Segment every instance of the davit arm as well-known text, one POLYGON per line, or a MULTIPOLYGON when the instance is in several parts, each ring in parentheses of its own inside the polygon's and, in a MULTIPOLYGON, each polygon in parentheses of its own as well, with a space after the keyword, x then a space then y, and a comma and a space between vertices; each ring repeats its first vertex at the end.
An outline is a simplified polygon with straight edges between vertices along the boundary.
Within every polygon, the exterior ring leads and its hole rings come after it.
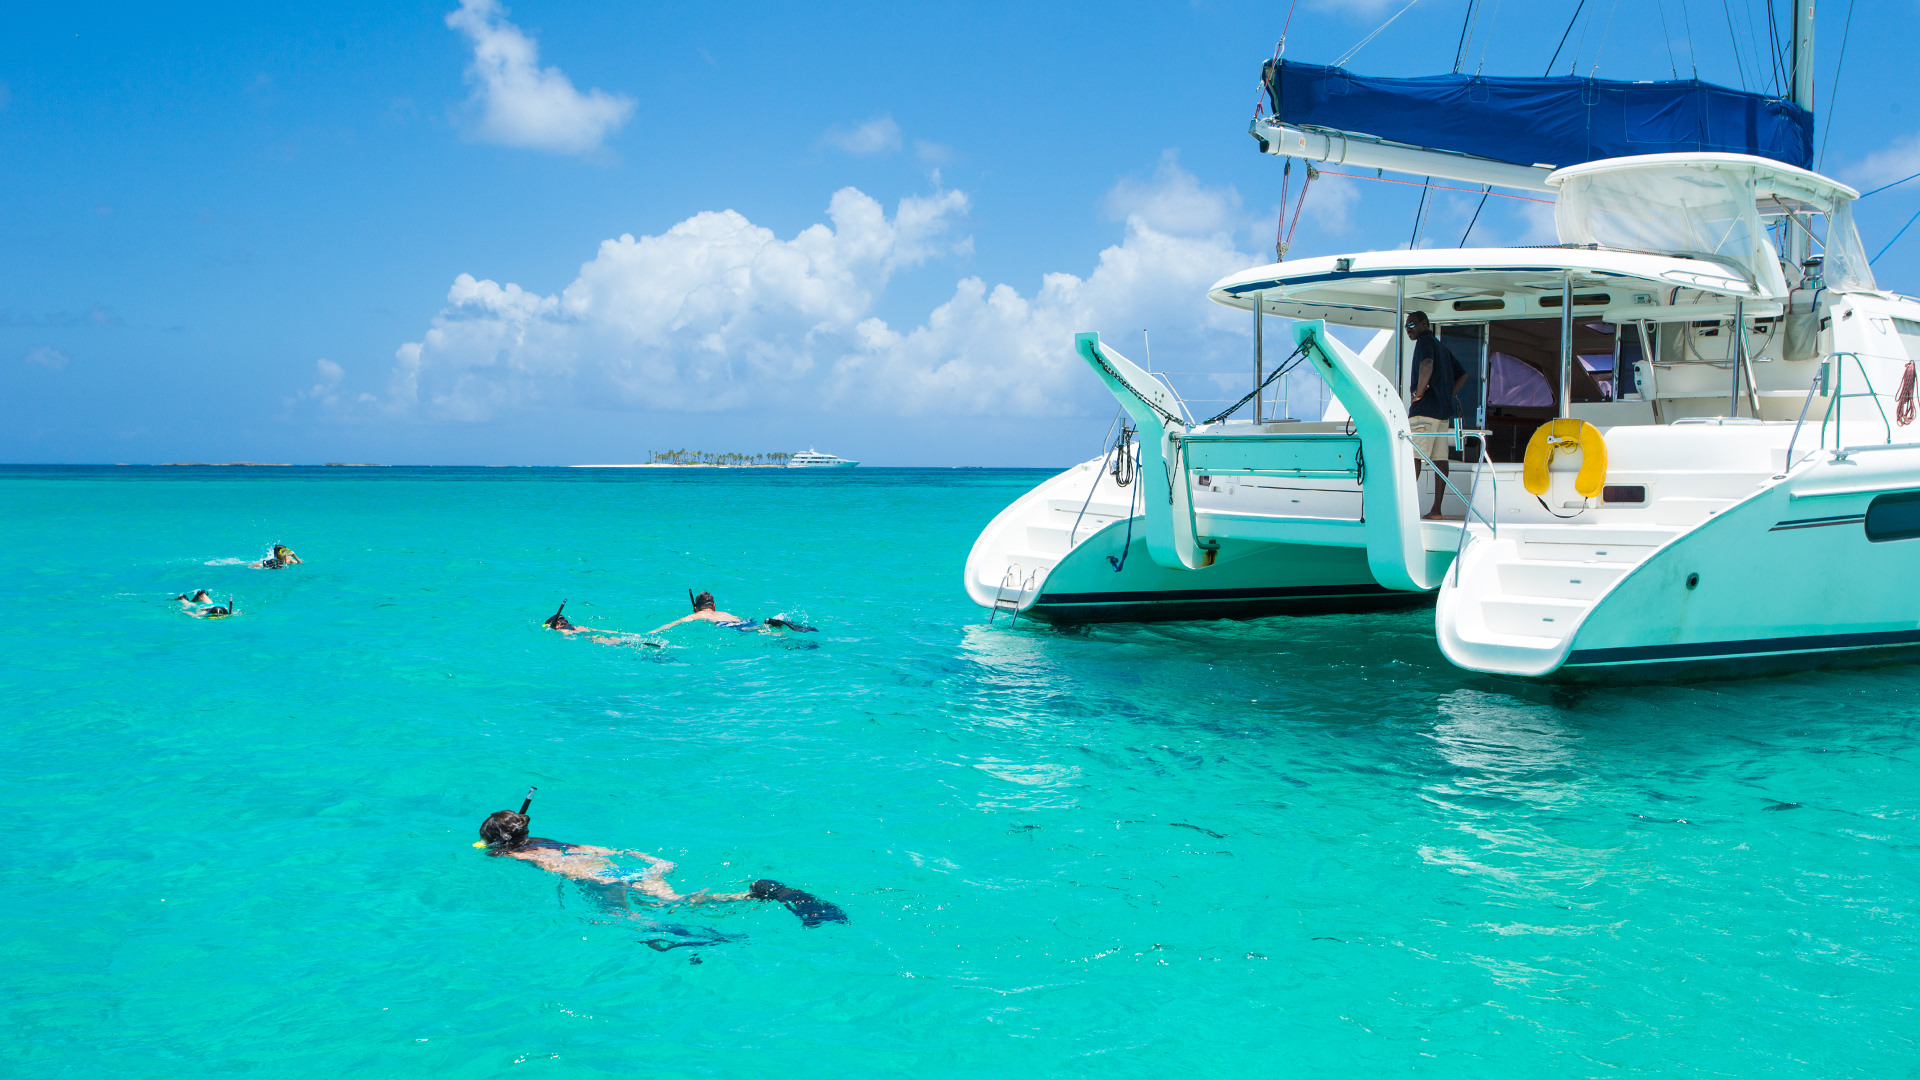
POLYGON ((1185 474, 1181 441, 1188 430, 1174 396, 1147 372, 1100 342, 1098 333, 1080 333, 1075 338, 1076 349, 1127 412, 1137 430, 1141 459, 1137 482, 1141 483, 1146 542, 1151 559, 1167 569, 1200 569, 1212 564, 1216 545, 1195 536, 1191 486, 1185 474))
MULTIPOLYGON (((1297 321, 1293 327, 1296 344, 1302 347, 1349 415, 1368 466, 1361 486, 1369 568, 1381 586, 1403 591, 1428 591, 1438 586, 1444 572, 1431 567, 1422 539, 1417 480, 1410 463, 1413 456, 1408 418, 1393 382, 1327 333, 1324 321, 1297 321)), ((1377 353, 1384 340, 1377 337, 1369 352, 1377 353)))

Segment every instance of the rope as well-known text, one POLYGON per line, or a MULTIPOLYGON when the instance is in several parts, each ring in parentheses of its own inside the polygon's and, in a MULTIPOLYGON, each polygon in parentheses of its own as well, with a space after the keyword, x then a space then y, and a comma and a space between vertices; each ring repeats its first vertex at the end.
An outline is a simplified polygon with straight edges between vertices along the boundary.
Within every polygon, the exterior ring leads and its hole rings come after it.
MULTIPOLYGON (((1475 194, 1484 194, 1483 190, 1401 180, 1379 176, 1341 173, 1322 170, 1317 175, 1358 179, 1428 188, 1432 190, 1461 192, 1475 194)), ((1493 196, 1523 201, 1552 205, 1554 200, 1515 195, 1503 192, 1491 192, 1493 196)))
POLYGON ((1100 349, 1096 347, 1092 352, 1095 362, 1116 382, 1127 389, 1129 393, 1168 423, 1186 425, 1185 421, 1139 393, 1105 361, 1100 349))
POLYGON ((1736 65, 1736 69, 1741 82, 1741 89, 1744 91, 1748 89, 1745 67, 1743 62, 1728 0, 1723 0, 1723 6, 1726 16, 1730 39, 1736 65))
POLYGON ((1920 212, 1916 212, 1908 221, 1879 252, 1868 261, 1870 266, 1886 253, 1901 236, 1914 224, 1916 220, 1920 220, 1920 212))
POLYGON ((1910 360, 1906 365, 1896 397, 1896 419, 1899 426, 1906 426, 1912 423, 1915 418, 1915 395, 1916 373, 1915 363, 1910 360))
POLYGON ((1411 0, 1408 4, 1360 41, 1339 58, 1334 61, 1332 66, 1336 68, 1344 67, 1348 61, 1390 25, 1419 2, 1419 0, 1411 0))
POLYGON ((1824 157, 1830 136, 1831 125, 1840 77, 1844 69, 1844 56, 1847 45, 1853 11, 1853 0, 1849 0, 1849 8, 1835 70, 1834 78, 1829 90, 1829 110, 1826 122, 1822 127, 1822 135, 1820 155, 1816 165, 1816 171, 1823 167, 1824 157))
POLYGON ((1557 47, 1542 76, 1551 76, 1553 67, 1565 44, 1584 7, 1585 0, 1580 1, 1564 32, 1557 47))
POLYGON ((1488 196, 1492 194, 1490 185, 1488 185, 1459 243, 1457 247, 1463 248, 1486 203, 1488 196))
POLYGON ((1475 11, 1478 5, 1478 0, 1469 0, 1464 18, 1456 51, 1456 57, 1453 68, 1453 73, 1458 75, 1468 46, 1470 30, 1474 20, 1475 11))
MULTIPOLYGON (((1290 249, 1293 235, 1297 229, 1307 192, 1312 182, 1323 174, 1310 162, 1306 162, 1307 178, 1303 183, 1290 225, 1283 236, 1277 243, 1277 256, 1283 259, 1285 250, 1290 249)), ((1282 215, 1285 215, 1283 195, 1282 215)))
POLYGON ((1295 368, 1306 355, 1306 346, 1303 342, 1278 368, 1251 391, 1226 409, 1207 420, 1201 421, 1194 426, 1206 426, 1222 421, 1249 402, 1275 381, 1295 368))
POLYGON ((1136 495, 1140 494, 1140 488, 1129 494, 1129 502, 1127 507, 1128 519, 1126 534, 1120 557, 1116 559, 1113 555, 1106 556, 1115 573, 1123 570, 1130 552, 1132 532, 1132 523, 1135 516, 1133 510, 1136 495))
POLYGON ((1859 197, 1861 199, 1876 194, 1920 177, 1920 173, 1915 173, 1904 178, 1882 186, 1866 193, 1859 197))

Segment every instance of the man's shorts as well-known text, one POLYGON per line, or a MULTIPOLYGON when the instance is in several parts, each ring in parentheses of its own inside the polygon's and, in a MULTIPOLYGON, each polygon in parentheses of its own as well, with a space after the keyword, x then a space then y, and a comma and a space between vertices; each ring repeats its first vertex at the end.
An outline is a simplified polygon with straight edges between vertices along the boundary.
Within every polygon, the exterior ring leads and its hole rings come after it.
POLYGON ((1414 436, 1413 442, 1427 458, 1436 462, 1444 460, 1452 448, 1452 421, 1424 416, 1414 416, 1409 419, 1410 431, 1414 436), (1421 433, 1445 433, 1438 435, 1424 435, 1421 433))

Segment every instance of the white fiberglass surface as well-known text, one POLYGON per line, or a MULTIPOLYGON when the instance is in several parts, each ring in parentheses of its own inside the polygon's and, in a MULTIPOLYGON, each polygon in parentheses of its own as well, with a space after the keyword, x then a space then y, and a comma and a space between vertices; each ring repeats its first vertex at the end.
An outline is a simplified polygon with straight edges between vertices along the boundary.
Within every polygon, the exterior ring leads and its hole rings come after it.
POLYGON ((1678 164, 1565 176, 1555 207, 1556 228, 1563 243, 1713 257, 1729 260, 1746 270, 1763 294, 1783 297, 1788 289, 1756 205, 1757 186, 1751 171, 1678 164))

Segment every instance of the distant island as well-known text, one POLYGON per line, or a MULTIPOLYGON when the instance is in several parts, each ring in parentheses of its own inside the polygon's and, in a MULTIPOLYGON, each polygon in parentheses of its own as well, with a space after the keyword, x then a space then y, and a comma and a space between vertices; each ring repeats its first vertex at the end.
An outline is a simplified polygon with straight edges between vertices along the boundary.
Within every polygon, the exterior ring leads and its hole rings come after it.
POLYGON ((676 450, 650 452, 649 461, 642 463, 618 464, 593 464, 573 466, 580 468, 696 467, 749 468, 784 468, 793 455, 789 452, 744 453, 703 451, 680 449, 676 450))
POLYGON ((207 462, 188 461, 190 462, 172 462, 160 463, 164 467, 291 467, 291 463, 274 463, 250 461, 217 462, 213 463, 207 462))

